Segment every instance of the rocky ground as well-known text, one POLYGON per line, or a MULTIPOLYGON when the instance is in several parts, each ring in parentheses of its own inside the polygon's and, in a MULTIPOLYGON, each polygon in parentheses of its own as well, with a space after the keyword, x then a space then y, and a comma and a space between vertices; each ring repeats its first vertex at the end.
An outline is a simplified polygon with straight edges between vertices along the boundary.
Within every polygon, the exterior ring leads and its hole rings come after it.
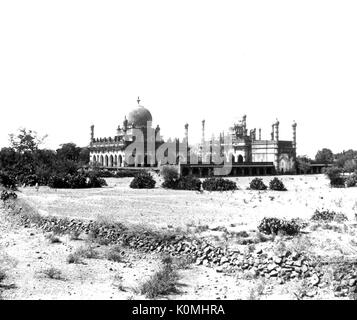
MULTIPOLYGON (((355 238, 357 230, 353 212, 355 208, 349 208, 357 189, 330 189, 322 176, 308 176, 304 182, 300 177, 284 177, 289 191, 280 193, 244 191, 196 194, 192 191, 187 201, 197 200, 198 215, 203 214, 208 207, 200 207, 203 197, 212 198, 215 204, 231 198, 228 208, 235 204, 239 197, 246 198, 250 193, 255 200, 236 207, 237 214, 229 221, 218 220, 208 225, 189 223, 184 230, 178 226, 182 221, 176 216, 176 227, 151 228, 153 221, 147 226, 124 219, 126 215, 121 216, 122 206, 115 220, 111 214, 95 216, 90 212, 85 216, 85 210, 96 198, 97 203, 92 210, 100 206, 100 197, 115 199, 114 191, 126 190, 116 196, 128 199, 129 191, 122 186, 123 180, 119 179, 110 182, 110 187, 102 190, 78 190, 82 198, 83 207, 80 216, 70 214, 64 217, 74 197, 64 197, 77 192, 73 190, 53 190, 43 189, 38 192, 33 189, 20 190, 18 199, 15 204, 5 203, 0 213, 0 267, 4 277, 0 286, 2 299, 142 299, 148 296, 140 290, 141 285, 160 269, 167 254, 173 255, 178 276, 175 283, 177 291, 157 296, 158 299, 348 299, 355 298, 357 273, 356 261, 357 245, 355 238), (260 212, 266 203, 276 202, 274 206, 266 206, 266 216, 275 215, 273 209, 277 209, 277 217, 283 200, 298 198, 301 202, 302 192, 309 199, 319 197, 320 202, 309 203, 300 216, 306 225, 298 236, 263 236, 250 222, 246 224, 241 213, 256 208, 260 212), (347 215, 348 220, 325 223, 311 221, 308 214, 312 208, 322 204, 320 200, 325 200, 325 207, 330 205, 347 215), (68 256, 88 246, 95 253, 90 256, 82 257, 80 263, 68 263, 68 256), (120 261, 111 261, 108 254, 114 250, 120 253, 120 261), (315 183, 312 191, 306 186, 305 181, 315 183), (48 215, 52 205, 55 215, 48 215), (88 192, 85 198, 83 192, 88 192)), ((162 202, 162 206, 174 205, 166 198, 172 196, 172 191, 157 189, 151 190, 153 202, 147 209, 153 211, 153 204, 162 202)), ((146 190, 134 200, 134 207, 143 196, 142 211, 146 206, 151 191, 146 190)), ((180 195, 175 201, 180 204, 178 211, 183 211, 180 195)), ((255 218, 249 217, 248 221, 255 220, 261 214, 256 214, 255 218)), ((75 203, 81 203, 77 194, 75 203)), ((212 210, 221 210, 219 205, 212 210)), ((166 216, 164 213, 160 225, 166 216)), ((285 210, 290 207, 286 203, 285 210)))

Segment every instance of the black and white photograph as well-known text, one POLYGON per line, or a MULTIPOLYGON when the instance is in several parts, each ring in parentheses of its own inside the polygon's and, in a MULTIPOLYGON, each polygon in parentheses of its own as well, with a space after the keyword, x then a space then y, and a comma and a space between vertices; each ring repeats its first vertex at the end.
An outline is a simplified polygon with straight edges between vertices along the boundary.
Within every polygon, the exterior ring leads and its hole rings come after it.
POLYGON ((129 301, 131 316, 165 318, 170 312, 179 315, 227 315, 224 302, 247 300, 357 300, 357 144, 356 140, 357 74, 357 2, 345 0, 186 1, 150 0, 113 1, 75 0, 0 0, 0 300, 96 300, 129 301), (174 310, 164 304, 168 301, 179 301, 174 310))

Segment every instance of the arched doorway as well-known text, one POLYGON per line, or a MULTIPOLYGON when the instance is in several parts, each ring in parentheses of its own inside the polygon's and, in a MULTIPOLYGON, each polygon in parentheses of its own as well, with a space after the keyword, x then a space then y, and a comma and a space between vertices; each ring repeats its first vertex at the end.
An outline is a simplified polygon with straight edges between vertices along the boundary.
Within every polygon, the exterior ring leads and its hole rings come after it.
POLYGON ((244 156, 240 155, 238 157, 238 163, 243 163, 243 157, 244 156))
POLYGON ((122 165, 122 157, 120 154, 118 157, 118 167, 121 167, 122 165))
POLYGON ((104 166, 107 167, 108 167, 108 157, 109 156, 105 155, 105 161, 104 166))
POLYGON ((109 160, 109 167, 113 167, 113 164, 114 160, 113 155, 110 155, 109 160))

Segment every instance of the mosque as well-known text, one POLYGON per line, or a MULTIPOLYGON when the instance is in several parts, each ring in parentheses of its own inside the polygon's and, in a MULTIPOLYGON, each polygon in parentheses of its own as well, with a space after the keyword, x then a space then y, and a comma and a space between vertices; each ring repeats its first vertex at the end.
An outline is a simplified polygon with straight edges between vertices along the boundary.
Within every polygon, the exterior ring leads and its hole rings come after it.
MULTIPOLYGON (((247 175, 260 175, 280 173, 294 173, 296 169, 296 123, 292 122, 292 140, 280 140, 279 131, 279 123, 278 119, 272 124, 270 139, 262 139, 260 130, 252 129, 248 131, 246 114, 241 120, 233 124, 228 133, 229 139, 225 139, 223 132, 219 134, 220 153, 230 163, 232 169, 228 175, 234 176, 247 175)), ((160 126, 152 127, 152 116, 150 111, 140 104, 140 100, 138 97, 137 104, 124 119, 122 125, 117 127, 115 136, 111 137, 95 138, 94 133, 94 125, 91 125, 90 148, 90 163, 109 170, 115 170, 145 167, 159 168, 163 163, 157 160, 156 153, 165 146, 165 142, 160 134, 160 126), (134 142, 141 142, 143 147, 139 153, 136 149, 127 151, 134 142), (142 132, 141 141, 137 141, 134 130, 142 132)), ((202 120, 202 137, 197 154, 198 162, 189 157, 194 148, 188 144, 188 124, 185 124, 185 134, 182 142, 177 139, 169 142, 174 144, 174 151, 173 164, 179 165, 181 175, 211 176, 214 168, 221 165, 212 162, 212 140, 206 141, 205 136, 205 120, 202 120), (202 153, 203 145, 208 152, 202 153), (186 154, 182 154, 182 150, 187 150, 186 154)), ((166 156, 173 150, 165 152, 166 156)))

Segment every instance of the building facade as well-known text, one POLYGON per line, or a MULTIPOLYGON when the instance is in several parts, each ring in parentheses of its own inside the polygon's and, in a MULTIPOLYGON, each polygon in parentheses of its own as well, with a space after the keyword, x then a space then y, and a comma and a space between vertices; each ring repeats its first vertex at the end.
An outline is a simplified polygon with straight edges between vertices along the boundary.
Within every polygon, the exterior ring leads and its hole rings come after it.
MULTIPOLYGON (((183 175, 192 174, 202 176, 211 175, 214 168, 220 166, 213 161, 213 140, 205 141, 205 120, 202 121, 202 139, 198 147, 188 146, 188 124, 185 125, 185 133, 184 138, 180 143, 179 139, 164 141, 160 134, 160 127, 152 128, 152 116, 149 110, 140 104, 140 99, 138 98, 138 104, 124 119, 122 126, 118 126, 114 137, 100 138, 94 138, 94 125, 91 126, 90 149, 90 164, 109 169, 114 169, 136 167, 157 167, 163 164, 161 160, 157 160, 157 153, 165 155, 169 163, 179 165, 183 175), (131 148, 134 142, 141 143, 141 151, 131 148), (197 157, 193 160, 192 154, 193 150, 197 150, 197 157), (134 131, 142 133, 139 141, 134 131), (175 146, 165 151, 160 149, 170 146, 175 146)), ((273 123, 270 139, 261 139, 261 128, 257 133, 255 128, 248 132, 247 125, 247 118, 244 114, 241 120, 233 124, 228 133, 229 140, 221 133, 219 139, 220 156, 232 164, 231 175, 246 175, 267 174, 295 172, 296 162, 296 123, 292 123, 292 141, 280 140, 279 133, 279 121, 277 120, 273 123)))

